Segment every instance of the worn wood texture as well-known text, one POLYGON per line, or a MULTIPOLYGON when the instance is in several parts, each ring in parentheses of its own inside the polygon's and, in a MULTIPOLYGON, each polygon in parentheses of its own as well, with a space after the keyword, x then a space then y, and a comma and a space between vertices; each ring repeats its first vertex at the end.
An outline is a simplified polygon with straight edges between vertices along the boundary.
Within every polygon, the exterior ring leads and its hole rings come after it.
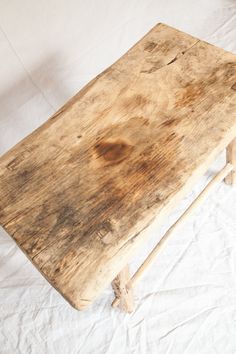
POLYGON ((215 157, 236 135, 236 56, 160 23, 114 64, 93 80, 47 122, 3 156, 0 161, 0 223, 53 286, 76 308, 83 309, 91 303, 128 262, 131 256, 147 239, 142 231, 156 218, 159 224, 163 218, 204 172, 215 157))
POLYGON ((225 180, 226 184, 232 185, 236 183, 236 138, 227 146, 226 153, 226 158, 227 162, 231 163, 234 167, 234 171, 230 171, 232 172, 227 176, 226 176, 225 180))
POLYGON ((128 288, 126 286, 130 280, 129 266, 127 264, 116 277, 113 281, 112 284, 113 289, 117 299, 119 299, 119 303, 122 310, 126 312, 131 313, 134 309, 135 304, 134 303, 134 298, 133 291, 132 287, 128 288))

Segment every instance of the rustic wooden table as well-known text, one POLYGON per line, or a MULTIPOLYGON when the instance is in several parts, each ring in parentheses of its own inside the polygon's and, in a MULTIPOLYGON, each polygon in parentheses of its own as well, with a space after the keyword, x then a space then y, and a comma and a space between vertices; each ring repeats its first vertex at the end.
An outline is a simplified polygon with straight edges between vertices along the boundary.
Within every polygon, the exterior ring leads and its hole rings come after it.
POLYGON ((127 311, 134 310, 132 287, 151 263, 163 244, 216 183, 226 176, 226 181, 232 184, 236 178, 233 169, 236 165, 236 117, 236 56, 163 24, 158 24, 118 61, 94 79, 49 120, 7 153, 0 160, 0 223, 37 268, 56 289, 77 309, 85 309, 112 280, 116 296, 113 306, 120 304, 127 311), (192 187, 199 177, 203 175, 218 153, 227 147, 228 164, 216 176, 197 199, 163 238, 133 277, 129 278, 127 264, 137 249, 148 240, 142 232, 155 218, 160 223, 176 204, 192 187))

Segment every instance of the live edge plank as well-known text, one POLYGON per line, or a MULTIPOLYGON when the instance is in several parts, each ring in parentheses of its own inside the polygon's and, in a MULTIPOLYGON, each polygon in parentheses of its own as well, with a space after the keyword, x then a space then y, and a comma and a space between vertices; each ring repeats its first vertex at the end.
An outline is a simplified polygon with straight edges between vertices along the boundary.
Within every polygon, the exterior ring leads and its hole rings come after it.
POLYGON ((175 205, 192 187, 195 182, 206 170, 217 154, 225 148, 236 135, 236 56, 163 24, 159 24, 114 64, 93 80, 47 122, 17 145, 0 159, 0 223, 33 263, 58 291, 76 308, 83 309, 93 302, 129 261, 131 257, 147 239, 143 231, 156 217, 159 224, 175 205))

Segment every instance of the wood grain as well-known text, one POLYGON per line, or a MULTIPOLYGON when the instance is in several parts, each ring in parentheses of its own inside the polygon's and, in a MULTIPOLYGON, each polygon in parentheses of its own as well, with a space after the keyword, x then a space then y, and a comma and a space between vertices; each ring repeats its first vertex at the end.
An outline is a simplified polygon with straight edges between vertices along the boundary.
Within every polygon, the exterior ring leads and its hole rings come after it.
POLYGON ((116 277, 112 282, 112 286, 117 299, 119 299, 119 303, 122 310, 129 313, 133 312, 135 306, 134 301, 133 291, 132 287, 127 288, 127 286, 126 286, 130 280, 130 276, 129 267, 127 264, 116 277))
POLYGON ((50 283, 77 309, 87 308, 128 262, 133 253, 147 240, 142 231, 156 218, 159 224, 181 197, 187 193, 220 151, 224 149, 236 135, 236 56, 160 23, 114 64, 93 80, 47 122, 3 156, 0 161, 0 223, 50 283))

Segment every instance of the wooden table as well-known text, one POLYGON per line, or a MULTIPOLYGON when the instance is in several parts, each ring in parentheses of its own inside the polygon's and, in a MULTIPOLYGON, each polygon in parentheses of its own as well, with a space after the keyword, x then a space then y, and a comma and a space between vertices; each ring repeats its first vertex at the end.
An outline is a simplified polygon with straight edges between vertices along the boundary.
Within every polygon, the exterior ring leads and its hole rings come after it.
POLYGON ((223 50, 163 24, 158 24, 119 60, 93 80, 43 125, 18 144, 0 159, 0 223, 41 273, 65 298, 74 308, 83 309, 93 302, 112 279, 116 297, 113 306, 120 303, 126 311, 133 311, 133 286, 173 232, 204 197, 214 184, 228 175, 226 182, 233 183, 236 179, 233 169, 236 165, 236 103, 236 56, 223 50), (218 153, 227 147, 228 163, 193 204, 167 233, 131 280, 129 278, 127 264, 136 251, 148 240, 142 231, 155 219, 159 224, 205 172, 218 153))

